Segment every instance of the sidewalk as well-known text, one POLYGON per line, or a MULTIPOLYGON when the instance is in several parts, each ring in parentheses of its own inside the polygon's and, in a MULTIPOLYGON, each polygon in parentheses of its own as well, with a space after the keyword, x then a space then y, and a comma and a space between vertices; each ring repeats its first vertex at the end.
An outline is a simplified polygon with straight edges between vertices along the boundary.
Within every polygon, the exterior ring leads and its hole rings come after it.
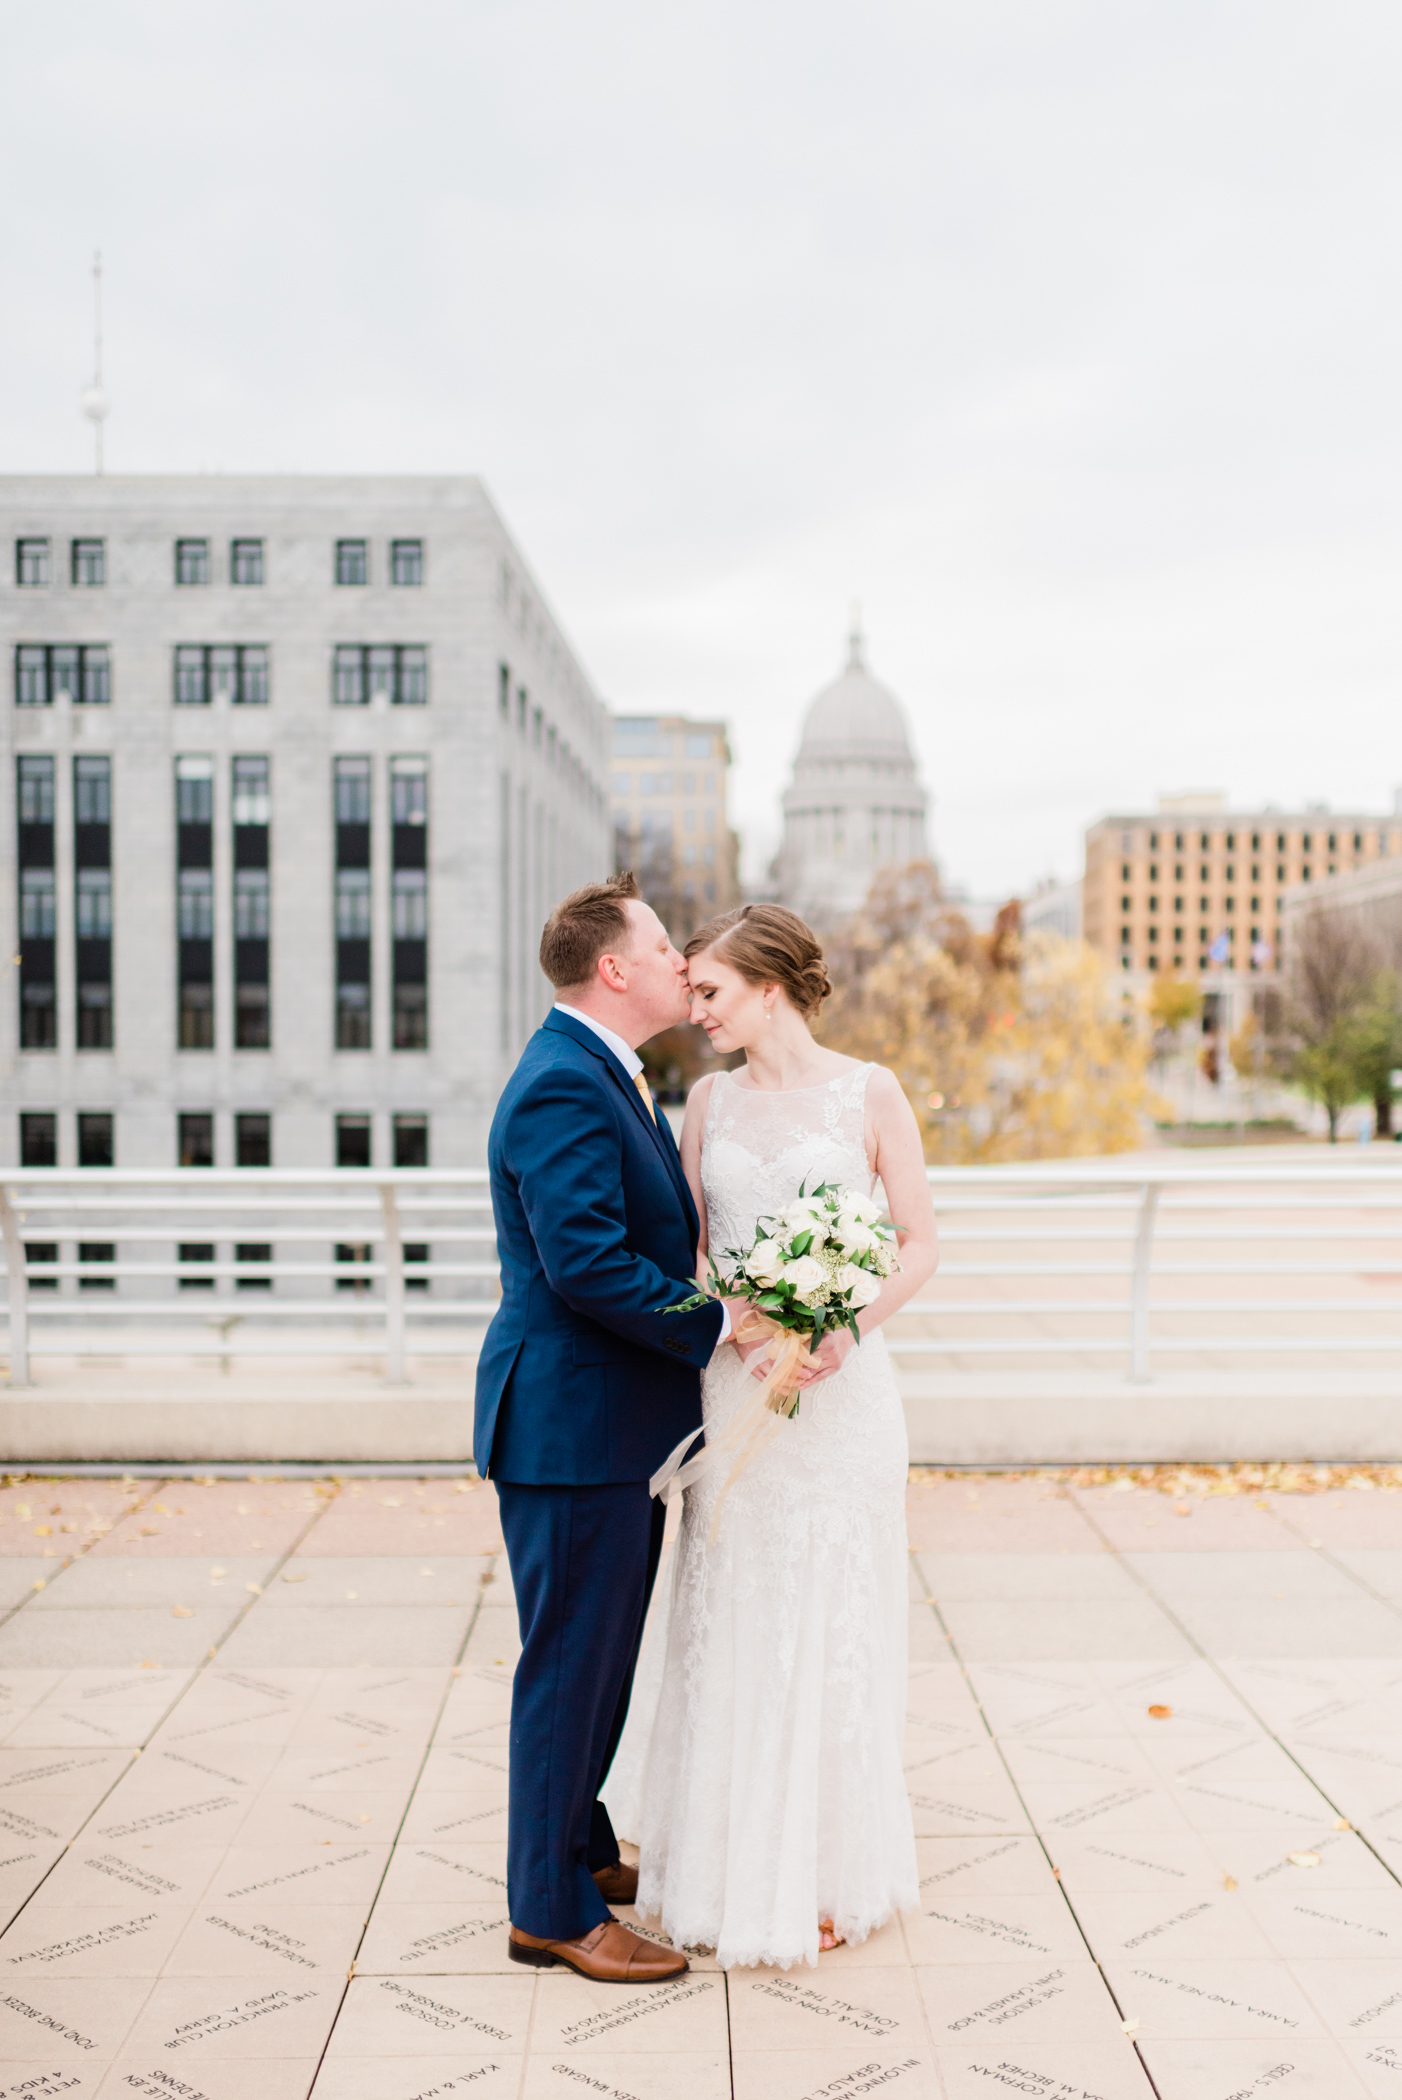
POLYGON ((807 1971, 720 1973, 702 1958, 677 1985, 637 1992, 507 1966, 504 1923, 505 1727, 516 1634, 490 1490, 459 1482, 27 1482, 0 1493, 0 2100, 132 2100, 440 2100, 566 2100, 833 2100, 1024 2093, 1078 2100, 1402 2095, 1402 1493, 1219 1496, 985 1476, 913 1482, 910 1774, 923 1873, 922 1912, 807 1971))

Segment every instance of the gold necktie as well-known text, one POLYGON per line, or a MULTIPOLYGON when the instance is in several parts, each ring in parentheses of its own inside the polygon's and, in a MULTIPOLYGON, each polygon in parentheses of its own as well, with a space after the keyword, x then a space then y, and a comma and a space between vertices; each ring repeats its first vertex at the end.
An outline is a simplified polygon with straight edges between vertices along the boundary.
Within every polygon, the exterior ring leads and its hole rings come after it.
POLYGON ((640 1094, 652 1120, 656 1125, 656 1116, 655 1107, 643 1074, 639 1072, 633 1075, 634 1083, 640 1094))

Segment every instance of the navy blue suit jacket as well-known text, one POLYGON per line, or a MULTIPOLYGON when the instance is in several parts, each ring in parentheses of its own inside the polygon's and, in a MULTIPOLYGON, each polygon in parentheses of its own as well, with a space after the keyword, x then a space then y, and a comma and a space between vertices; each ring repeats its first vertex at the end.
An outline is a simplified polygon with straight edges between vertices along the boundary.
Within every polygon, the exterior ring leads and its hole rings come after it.
POLYGON ((662 1311, 693 1293, 699 1222, 669 1127, 660 1114, 655 1125, 632 1079, 597 1035, 554 1008, 527 1045, 498 1105, 489 1140, 490 1176, 502 1281, 502 1301, 484 1340, 477 1373, 474 1457, 480 1474, 530 1485, 594 1485, 646 1480, 687 1432, 701 1427, 700 1373, 715 1347, 723 1315, 715 1301, 684 1314, 662 1311))

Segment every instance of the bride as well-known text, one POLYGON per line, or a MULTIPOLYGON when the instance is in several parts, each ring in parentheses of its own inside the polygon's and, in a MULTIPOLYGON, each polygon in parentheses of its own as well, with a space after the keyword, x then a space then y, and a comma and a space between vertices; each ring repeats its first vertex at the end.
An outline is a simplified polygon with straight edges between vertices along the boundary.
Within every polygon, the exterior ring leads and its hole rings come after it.
MULTIPOLYGON (((693 1017, 719 1053, 745 1052, 744 1067, 702 1079, 690 1093, 680 1152, 701 1220, 700 1260, 749 1247, 758 1223, 824 1179, 869 1195, 879 1179, 898 1232, 901 1267, 858 1318, 861 1346, 840 1329, 804 1365, 799 1413, 731 1484, 711 1541, 712 1517, 729 1468, 720 1460, 689 1485, 674 1555, 666 1649, 654 1708, 641 1684, 608 1789, 640 1843, 638 1904, 678 1945, 715 1947, 721 1965, 815 1963, 819 1950, 858 1940, 918 1901, 914 1837, 902 1766, 907 1670, 906 1429, 880 1326, 925 1283, 937 1263, 936 1229, 917 1123, 894 1074, 820 1048, 808 1029, 830 987, 819 945, 803 920, 776 905, 752 905, 711 920, 686 946, 693 1017)), ((702 1383, 707 1437, 723 1432, 773 1362, 771 1342, 741 1354, 733 1343, 720 1347, 702 1383)))

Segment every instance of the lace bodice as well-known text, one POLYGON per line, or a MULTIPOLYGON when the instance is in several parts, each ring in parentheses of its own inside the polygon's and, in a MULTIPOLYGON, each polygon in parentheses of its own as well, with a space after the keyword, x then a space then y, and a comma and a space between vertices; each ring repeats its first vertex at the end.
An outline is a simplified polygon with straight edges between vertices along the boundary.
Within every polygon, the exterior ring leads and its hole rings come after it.
POLYGON ((797 1197, 801 1189, 829 1180, 870 1196, 876 1184, 867 1156, 865 1099, 871 1064, 851 1066, 819 1086, 779 1093, 739 1085, 728 1072, 719 1072, 712 1085, 704 1128, 701 1169, 707 1216, 708 1247, 718 1266, 724 1270, 726 1249, 745 1250, 754 1239, 758 1219, 772 1215, 797 1197))

